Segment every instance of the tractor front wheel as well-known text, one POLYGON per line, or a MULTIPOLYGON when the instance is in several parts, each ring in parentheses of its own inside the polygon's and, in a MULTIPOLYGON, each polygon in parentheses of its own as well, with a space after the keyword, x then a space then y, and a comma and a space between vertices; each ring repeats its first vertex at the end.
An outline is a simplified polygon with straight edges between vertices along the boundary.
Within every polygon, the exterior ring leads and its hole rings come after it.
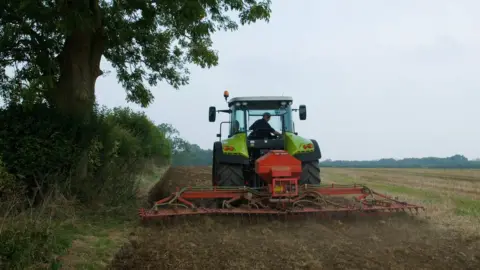
POLYGON ((300 185, 306 185, 304 184, 313 185, 318 185, 321 183, 320 172, 319 161, 313 161, 311 162, 306 162, 302 164, 302 173, 299 182, 300 185))

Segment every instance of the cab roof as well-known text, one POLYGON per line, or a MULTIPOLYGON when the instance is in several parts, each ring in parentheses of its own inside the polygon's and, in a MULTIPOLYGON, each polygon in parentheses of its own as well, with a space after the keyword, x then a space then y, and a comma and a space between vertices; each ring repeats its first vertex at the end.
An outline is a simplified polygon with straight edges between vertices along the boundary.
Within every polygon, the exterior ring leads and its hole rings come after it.
POLYGON ((289 96, 247 96, 243 97, 235 97, 231 99, 227 102, 230 107, 232 103, 238 102, 242 102, 247 101, 245 102, 265 101, 285 101, 294 103, 293 102, 293 98, 289 96))

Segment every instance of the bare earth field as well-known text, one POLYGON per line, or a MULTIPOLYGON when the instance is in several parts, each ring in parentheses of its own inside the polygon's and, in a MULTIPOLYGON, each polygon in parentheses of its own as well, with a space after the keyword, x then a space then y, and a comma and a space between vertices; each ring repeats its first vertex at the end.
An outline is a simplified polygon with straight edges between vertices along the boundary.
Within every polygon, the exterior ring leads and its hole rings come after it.
MULTIPOLYGON (((109 269, 410 269, 480 269, 480 170, 356 169, 323 168, 322 174, 324 183, 363 183, 376 190, 428 207, 428 212, 413 218, 409 216, 362 218, 354 218, 338 220, 306 220, 283 222, 262 220, 255 224, 241 223, 237 217, 203 217, 181 221, 174 225, 157 225, 137 228, 130 236, 130 241, 115 256, 109 269)), ((209 185, 211 168, 207 167, 172 167, 160 184, 153 188, 152 195, 162 197, 174 190, 176 186, 193 185, 209 185)))

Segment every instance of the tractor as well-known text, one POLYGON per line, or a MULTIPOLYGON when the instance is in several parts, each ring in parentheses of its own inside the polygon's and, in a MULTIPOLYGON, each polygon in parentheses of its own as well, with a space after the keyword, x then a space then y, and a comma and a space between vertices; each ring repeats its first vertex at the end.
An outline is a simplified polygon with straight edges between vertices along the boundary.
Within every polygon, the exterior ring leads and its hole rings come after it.
POLYGON ((236 97, 229 100, 229 92, 225 91, 224 96, 229 109, 217 110, 212 105, 209 109, 209 122, 215 122, 217 113, 228 113, 231 119, 220 123, 219 140, 213 144, 212 184, 208 186, 191 186, 177 187, 177 191, 155 202, 152 209, 138 209, 141 220, 173 218, 179 216, 206 215, 247 215, 248 217, 262 215, 284 216, 297 215, 309 215, 324 216, 355 213, 370 214, 405 211, 416 212, 425 208, 421 206, 407 203, 374 191, 364 185, 354 184, 349 185, 330 183, 321 185, 319 162, 321 155, 317 140, 300 137, 294 129, 293 112, 298 112, 300 120, 306 120, 306 105, 300 105, 297 109, 292 107, 293 101, 291 97, 279 96, 236 97), (261 118, 266 112, 270 114, 269 122, 278 135, 250 130, 252 123, 261 118), (222 124, 228 124, 228 133, 227 138, 222 139, 222 124), (205 200, 215 202, 209 206, 204 204, 205 200))
POLYGON ((302 165, 302 171, 299 181, 299 185, 310 184, 317 185, 321 184, 319 161, 321 157, 321 152, 316 140, 303 138, 295 130, 294 119, 294 112, 298 112, 299 120, 306 120, 307 114, 305 105, 300 105, 298 109, 293 107, 293 98, 288 96, 271 96, 237 97, 229 99, 229 93, 225 90, 224 97, 229 109, 218 110, 213 106, 209 107, 209 122, 215 122, 217 113, 228 113, 230 120, 220 123, 220 132, 216 136, 220 139, 213 144, 212 176, 212 186, 246 186, 256 188, 267 185, 255 171, 255 161, 272 150, 283 150, 300 161, 302 165), (249 128, 255 121, 261 118, 266 111, 272 116, 269 123, 275 130, 279 131, 281 135, 272 134, 267 137, 260 137, 249 128), (228 138, 222 139, 222 124, 228 124, 228 138))

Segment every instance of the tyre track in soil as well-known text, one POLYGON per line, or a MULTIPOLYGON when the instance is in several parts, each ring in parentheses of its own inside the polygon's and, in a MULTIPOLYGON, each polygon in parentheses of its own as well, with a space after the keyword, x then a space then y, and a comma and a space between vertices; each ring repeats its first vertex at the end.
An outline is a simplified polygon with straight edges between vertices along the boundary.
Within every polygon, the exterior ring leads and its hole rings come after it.
MULTIPOLYGON (((375 218, 360 218, 338 221, 315 220, 283 222, 262 220, 255 224, 243 224, 238 217, 200 217, 193 219, 182 220, 172 225, 161 225, 139 226, 131 235, 130 242, 120 249, 108 269, 450 269, 480 269, 480 239, 461 237, 460 233, 436 230, 426 222, 407 217, 375 218)), ((153 188, 150 196, 151 200, 166 196, 178 186, 193 185, 211 185, 211 169, 207 167, 173 167, 165 174, 164 180, 153 188)))

